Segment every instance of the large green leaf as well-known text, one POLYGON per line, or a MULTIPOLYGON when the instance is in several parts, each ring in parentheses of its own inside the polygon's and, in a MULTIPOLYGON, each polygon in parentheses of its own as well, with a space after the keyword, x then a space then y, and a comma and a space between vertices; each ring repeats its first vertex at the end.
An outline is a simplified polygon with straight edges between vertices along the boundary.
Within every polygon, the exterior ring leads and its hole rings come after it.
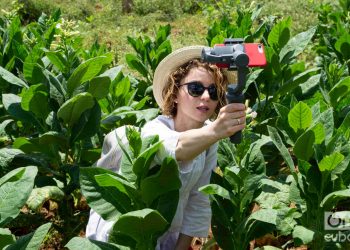
POLYGON ((130 182, 121 176, 115 175, 106 174, 103 174, 99 175, 95 175, 96 182, 97 182, 99 186, 104 187, 106 187, 111 186, 116 188, 121 192, 129 196, 134 199, 138 199, 137 188, 130 182))
MULTIPOLYGON (((175 190, 180 189, 181 185, 181 181, 179 178, 179 173, 177 161, 170 157, 166 157, 163 161, 160 169, 158 173, 141 180, 141 186, 140 184, 142 198, 145 203, 149 205, 157 198, 163 194, 175 190)), ((170 196, 169 199, 173 199, 170 196)))
POLYGON ((276 147, 280 152, 283 158, 286 162, 289 167, 292 174, 295 173, 295 166, 292 158, 288 150, 284 144, 276 128, 269 126, 268 125, 268 129, 269 135, 271 138, 276 147))
POLYGON ((278 53, 287 43, 290 37, 290 30, 291 22, 292 22, 290 17, 287 17, 287 18, 279 22, 275 25, 273 27, 271 31, 268 36, 268 44, 278 53))
POLYGON ((80 184, 82 192, 86 199, 90 207, 99 214, 106 220, 115 220, 121 213, 125 213, 132 210, 131 199, 130 201, 129 197, 114 187, 100 187, 95 178, 96 175, 107 174, 114 176, 116 176, 115 173, 106 169, 95 167, 85 167, 80 169, 80 184))
POLYGON ((28 63, 27 60, 24 62, 23 69, 23 74, 28 83, 33 84, 45 83, 47 81, 46 77, 44 73, 45 71, 38 63, 34 63, 29 60, 28 59, 28 63))
POLYGON ((243 18, 240 19, 234 34, 234 37, 247 37, 249 35, 252 24, 252 21, 250 15, 244 15, 243 18))
POLYGON ((321 172, 328 171, 330 172, 331 171, 337 167, 344 159, 344 155, 338 152, 335 152, 330 155, 325 156, 318 164, 319 168, 321 172))
POLYGON ((333 137, 334 127, 333 108, 328 108, 328 109, 321 113, 315 116, 312 122, 311 129, 314 130, 316 125, 319 123, 323 125, 323 132, 326 144, 327 145, 332 138, 333 137))
MULTIPOLYGON (((125 119, 132 117, 136 117, 136 123, 138 124, 142 121, 149 121, 153 119, 158 115, 159 111, 159 109, 155 108, 146 109, 142 110, 135 110, 134 111, 132 107, 124 106, 119 108, 115 110, 110 114, 102 118, 101 122, 102 126, 108 128, 106 129, 111 129, 115 127, 115 125, 119 123, 117 122, 121 122, 125 119)), ((123 124, 125 123, 120 123, 123 124)))
POLYGON ((23 151, 17 149, 9 148, 1 148, 0 151, 0 176, 4 175, 6 173, 10 170, 10 165, 16 156, 25 154, 23 152, 23 151))
POLYGON ((319 123, 315 124, 317 125, 311 127, 310 129, 314 132, 315 138, 315 144, 321 144, 325 139, 325 133, 323 124, 319 123))
POLYGON ((56 132, 57 131, 50 131, 46 133, 45 133, 40 136, 39 137, 39 144, 42 145, 57 145, 64 149, 68 147, 68 139, 64 134, 56 132))
POLYGON ((345 61, 350 59, 350 34, 348 33, 343 33, 339 38, 335 44, 335 47, 337 51, 341 53, 345 61))
POLYGON ((118 99, 118 103, 122 104, 126 104, 126 99, 131 90, 130 91, 131 86, 130 79, 127 77, 125 77, 119 81, 118 82, 115 86, 114 84, 113 93, 113 95, 118 99))
POLYGON ((90 80, 88 91, 90 93, 97 99, 101 99, 105 97, 106 97, 109 92, 109 89, 111 82, 110 78, 107 76, 99 76, 90 80))
POLYGON ((254 170, 254 174, 255 173, 265 172, 266 169, 265 160, 263 155, 261 151, 261 147, 271 142, 271 138, 267 136, 263 135, 262 135, 261 139, 258 140, 251 144, 247 152, 244 156, 241 162, 241 165, 245 168, 249 170, 254 170))
POLYGON ((102 117, 101 121, 101 125, 104 126, 111 126, 110 129, 114 128, 116 123, 117 122, 125 118, 126 117, 125 113, 134 111, 133 110, 133 108, 128 106, 121 106, 123 107, 119 107, 109 114, 102 117))
POLYGON ((223 168, 225 166, 236 165, 235 155, 236 149, 234 145, 228 140, 230 139, 224 139, 219 141, 218 152, 217 150, 218 158, 218 165, 223 168))
POLYGON ((245 226, 243 230, 247 230, 246 232, 248 240, 252 240, 256 238, 260 237, 270 232, 275 228, 277 221, 277 210, 271 209, 261 209, 257 211, 252 213, 247 219, 245 223, 245 226))
POLYGON ((299 130, 303 131, 305 130, 311 125, 312 121, 312 114, 311 110, 308 106, 308 105, 302 102, 300 102, 292 108, 288 115, 288 120, 290 127, 292 127, 295 132, 298 132, 299 130))
POLYGON ((67 92, 70 96, 78 86, 83 83, 90 80, 99 74, 103 68, 107 66, 112 62, 113 58, 110 54, 106 56, 101 56, 93 58, 90 59, 79 65, 74 71, 68 80, 67 85, 67 92))
POLYGON ((333 192, 324 197, 324 198, 320 204, 320 206, 324 208, 325 211, 330 211, 336 206, 339 201, 344 200, 349 200, 350 196, 350 189, 344 189, 346 190, 341 190, 333 192))
POLYGON ((69 67, 66 66, 68 65, 67 61, 61 53, 63 52, 55 51, 45 51, 46 55, 49 59, 50 61, 60 72, 67 73, 67 70, 69 70, 69 67))
POLYGON ((302 245, 303 244, 307 244, 313 241, 315 234, 315 232, 302 226, 297 225, 294 229, 292 234, 295 241, 296 246, 302 245))
POLYGON ((116 230, 121 233, 127 235, 131 237, 139 243, 137 244, 145 244, 150 241, 152 235, 162 233, 165 229, 168 223, 156 210, 145 208, 145 209, 134 211, 121 215, 114 225, 113 230, 116 230))
POLYGON ((155 156, 162 144, 162 142, 161 141, 152 145, 146 150, 139 155, 136 159, 133 164, 133 171, 137 176, 139 181, 141 181, 146 175, 155 156))
POLYGON ((6 248, 8 250, 35 250, 40 249, 40 247, 48 232, 52 224, 53 223, 47 223, 43 225, 42 225, 34 232, 24 236, 20 237, 15 243, 11 245, 6 248))
POLYGON ((0 136, 7 136, 7 130, 8 126, 14 122, 14 120, 12 119, 7 119, 3 120, 0 124, 0 136))
POLYGON ((311 40, 314 35, 316 31, 316 27, 313 27, 308 30, 304 32, 298 34, 290 39, 286 45, 284 46, 280 52, 279 56, 280 58, 280 62, 284 63, 288 63, 291 60, 298 56, 306 47, 311 40))
POLYGON ((164 41, 163 41, 161 45, 158 48, 155 56, 153 61, 152 62, 152 70, 155 70, 158 65, 167 55, 171 53, 172 50, 170 41, 168 40, 164 41))
MULTIPOLYGON (((297 208, 291 208, 287 208, 279 209, 278 212, 277 225, 277 229, 281 235, 287 236, 292 234, 293 229, 297 224, 297 219, 301 217, 301 213, 297 212, 297 208)), ((287 187, 288 191, 290 190, 289 186, 287 187)))
POLYGON ((148 75, 148 70, 147 68, 141 60, 136 56, 132 54, 126 54, 125 58, 127 63, 130 68, 135 70, 139 72, 142 76, 147 77, 148 75))
POLYGON ((13 74, 2 67, 0 65, 0 83, 3 84, 3 82, 7 82, 5 83, 16 85, 22 87, 28 88, 28 85, 22 80, 14 75, 13 74))
POLYGON ((212 197, 211 207, 214 215, 215 214, 212 218, 212 228, 213 234, 220 247, 223 249, 235 249, 235 239, 232 237, 234 233, 234 229, 230 223, 233 212, 236 208, 230 205, 229 201, 224 202, 218 197, 212 197))
POLYGON ((215 184, 208 184, 198 189, 202 192, 202 193, 210 195, 217 195, 225 199, 231 200, 230 199, 230 195, 229 191, 219 185, 215 184))
POLYGON ((166 24, 168 25, 160 26, 156 34, 155 43, 155 47, 159 47, 158 48, 166 41, 170 41, 168 40, 167 40, 170 34, 171 28, 170 24, 166 24))
POLYGON ((126 129, 126 133, 127 139, 129 143, 129 147, 132 153, 134 158, 137 158, 139 155, 141 151, 141 149, 143 145, 141 135, 136 129, 136 128, 131 126, 127 126, 126 129))
POLYGON ((13 148, 16 148, 22 150, 24 153, 29 154, 35 152, 35 153, 39 152, 43 153, 48 156, 53 158, 56 156, 56 152, 54 152, 52 151, 52 147, 49 147, 45 144, 39 144, 39 140, 40 139, 36 138, 29 139, 25 137, 17 137, 13 143, 13 148))
POLYGON ((14 235, 12 235, 11 231, 9 229, 5 228, 0 228, 0 249, 4 249, 4 247, 13 243, 14 243, 16 239, 14 235))
MULTIPOLYGON (((152 204, 152 208, 158 211, 169 223, 172 222, 173 219, 175 215, 177 209, 179 198, 179 191, 178 189, 163 194, 152 204)), ((170 224, 168 225, 170 228, 170 224)))
POLYGON ((83 112, 93 107, 95 103, 93 96, 89 93, 83 92, 85 93, 80 93, 67 101, 61 106, 57 113, 58 118, 62 119, 64 123, 70 125, 68 126, 73 126, 79 119, 83 112))
POLYGON ((290 109, 284 106, 279 103, 273 103, 274 108, 278 115, 278 117, 276 123, 276 127, 282 132, 287 143, 292 144, 293 144, 292 140, 295 136, 295 133, 293 129, 289 126, 288 121, 288 114, 290 110, 290 109))
POLYGON ((319 86, 321 77, 321 74, 317 74, 312 76, 305 82, 299 85, 302 93, 303 95, 307 95, 310 92, 316 87, 319 86))
POLYGON ((307 161, 311 158, 314 152, 313 147, 313 146, 315 142, 315 135, 313 131, 312 130, 308 130, 299 137, 294 146, 293 149, 294 154, 300 159, 307 161))
POLYGON ((55 186, 43 186, 45 187, 35 188, 33 189, 26 203, 31 210, 39 212, 42 206, 47 200, 51 200, 60 201, 62 200, 65 194, 64 193, 59 187, 55 186))
POLYGON ((23 93, 22 98, 21 106, 23 110, 32 112, 38 117, 42 119, 46 119, 47 115, 49 114, 50 110, 48 103, 48 98, 47 89, 45 85, 41 84, 36 84, 38 85, 31 85, 28 90, 27 90, 23 93))
POLYGON ((26 167, 18 168, 10 172, 4 176, 0 180, 0 227, 1 227, 16 217, 27 200, 33 188, 35 178, 37 173, 37 167, 31 166, 26 167))
POLYGON ((333 107, 336 108, 338 103, 342 100, 341 99, 346 97, 349 96, 350 90, 350 76, 348 76, 339 81, 330 91, 329 94, 331 102, 333 107))
POLYGON ((44 70, 44 73, 46 78, 49 83, 50 91, 50 98, 56 100, 61 106, 65 100, 66 91, 64 87, 62 82, 51 72, 47 70, 44 70))
POLYGON ((111 82, 114 81, 121 72, 123 66, 118 66, 111 68, 107 70, 99 76, 102 77, 107 76, 109 77, 111 82))
POLYGON ((70 138, 71 143, 78 140, 89 139, 99 132, 100 130, 101 109, 97 102, 95 102, 94 106, 90 109, 87 110, 83 112, 79 119, 73 126, 72 130, 72 134, 70 138))
POLYGON ((348 140, 350 140, 350 112, 348 112, 348 113, 344 119, 342 123, 338 128, 337 132, 341 134, 348 140))
POLYGON ((118 247, 117 245, 109 243, 94 240, 90 240, 86 238, 76 237, 74 237, 64 246, 71 250, 79 250, 83 249, 90 250, 130 250, 130 248, 126 247, 118 247))
POLYGON ((308 86, 314 86, 319 83, 320 78, 320 74, 316 75, 312 75, 319 71, 320 70, 316 68, 312 68, 310 69, 302 72, 294 76, 281 86, 276 93, 273 98, 274 101, 277 101, 279 97, 280 97, 292 92, 293 90, 302 84, 304 84, 308 86))
POLYGON ((31 113, 26 111, 21 108, 21 97, 18 96, 14 94, 3 94, 2 97, 2 101, 5 108, 10 115, 19 120, 22 121, 37 125, 39 128, 40 126, 35 119, 35 118, 31 113))

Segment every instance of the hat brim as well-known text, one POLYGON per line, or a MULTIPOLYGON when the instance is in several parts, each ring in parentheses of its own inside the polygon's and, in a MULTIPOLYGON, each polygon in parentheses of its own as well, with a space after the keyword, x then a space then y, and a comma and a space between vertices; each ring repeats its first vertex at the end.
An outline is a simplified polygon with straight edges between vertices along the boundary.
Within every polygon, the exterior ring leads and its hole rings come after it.
POLYGON ((193 59, 201 58, 201 54, 202 50, 205 46, 198 45, 194 46, 190 46, 179 49, 173 52, 167 56, 160 62, 155 71, 153 82, 153 94, 156 101, 159 107, 163 107, 164 102, 163 97, 163 90, 169 83, 169 76, 179 68, 180 66, 193 59))

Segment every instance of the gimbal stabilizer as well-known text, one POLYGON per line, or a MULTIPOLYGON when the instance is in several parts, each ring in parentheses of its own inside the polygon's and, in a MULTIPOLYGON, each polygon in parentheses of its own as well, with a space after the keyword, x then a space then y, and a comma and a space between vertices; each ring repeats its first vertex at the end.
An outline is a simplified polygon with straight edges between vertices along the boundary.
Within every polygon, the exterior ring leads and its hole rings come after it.
MULTIPOLYGON (((216 64, 220 67, 228 68, 228 70, 237 70, 238 83, 229 83, 227 90, 226 97, 228 103, 244 103, 244 96, 243 91, 245 87, 246 81, 246 77, 248 70, 249 58, 245 51, 243 43, 243 39, 225 39, 224 45, 217 45, 212 48, 209 47, 203 48, 201 57, 203 61, 216 64)), ((242 133, 243 132, 239 131, 229 138, 232 143, 238 144, 242 141, 242 133)))

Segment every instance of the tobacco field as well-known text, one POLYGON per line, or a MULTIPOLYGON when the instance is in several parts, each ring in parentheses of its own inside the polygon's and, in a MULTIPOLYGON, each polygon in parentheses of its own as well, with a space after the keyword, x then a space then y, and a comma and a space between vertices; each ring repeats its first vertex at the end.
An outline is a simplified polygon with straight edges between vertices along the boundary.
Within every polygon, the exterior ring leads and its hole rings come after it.
MULTIPOLYGON (((170 40, 172 28, 169 24, 157 26, 153 35, 128 36, 127 40, 133 51, 126 54, 124 64, 119 63, 111 47, 97 41, 88 48, 83 46, 83 38, 77 33, 74 21, 62 17, 61 10, 44 13, 34 20, 24 23, 20 3, 0 15, 0 249, 102 249, 154 249, 159 236, 167 230, 175 213, 181 185, 176 160, 162 154, 162 143, 157 136, 142 138, 138 128, 159 114, 159 110, 152 94, 152 82, 154 71, 161 60, 174 49, 170 40), (116 129, 126 131, 128 144, 119 143, 122 153, 121 174, 95 165, 101 154, 104 135, 116 129), (108 243, 85 239, 85 231, 90 207, 107 220, 115 222, 108 243)), ((226 139, 219 142, 218 165, 209 185, 199 188, 210 197, 213 215, 210 238, 195 241, 192 249, 259 250, 296 249, 350 249, 350 0, 317 5, 317 24, 293 35, 292 31, 293 23, 290 16, 261 15, 262 5, 237 5, 234 12, 210 12, 210 4, 200 6, 207 9, 208 20, 205 46, 222 43, 225 38, 244 38, 246 43, 259 42, 264 43, 267 67, 250 69, 245 88, 246 105, 257 117, 247 116, 247 127, 243 132, 243 142, 237 145, 232 144, 226 139)), ((202 1, 214 5, 224 1, 202 1)))

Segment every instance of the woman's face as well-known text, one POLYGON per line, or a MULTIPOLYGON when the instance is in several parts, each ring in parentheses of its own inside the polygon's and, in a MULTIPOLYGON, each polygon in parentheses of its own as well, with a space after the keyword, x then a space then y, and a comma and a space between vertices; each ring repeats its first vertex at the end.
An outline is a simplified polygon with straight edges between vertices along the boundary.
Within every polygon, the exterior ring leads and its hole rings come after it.
MULTIPOLYGON (((208 119, 213 115, 218 104, 218 100, 213 100, 210 98, 208 90, 206 89, 203 94, 197 97, 192 97, 188 92, 187 84, 179 87, 178 95, 175 101, 177 104, 177 109, 176 120, 179 121, 188 128, 198 128, 203 126, 204 122, 208 119)), ((204 87, 208 87, 214 84, 214 78, 210 72, 205 69, 201 67, 192 68, 186 76, 181 81, 180 85, 195 81, 202 83, 204 87)))

